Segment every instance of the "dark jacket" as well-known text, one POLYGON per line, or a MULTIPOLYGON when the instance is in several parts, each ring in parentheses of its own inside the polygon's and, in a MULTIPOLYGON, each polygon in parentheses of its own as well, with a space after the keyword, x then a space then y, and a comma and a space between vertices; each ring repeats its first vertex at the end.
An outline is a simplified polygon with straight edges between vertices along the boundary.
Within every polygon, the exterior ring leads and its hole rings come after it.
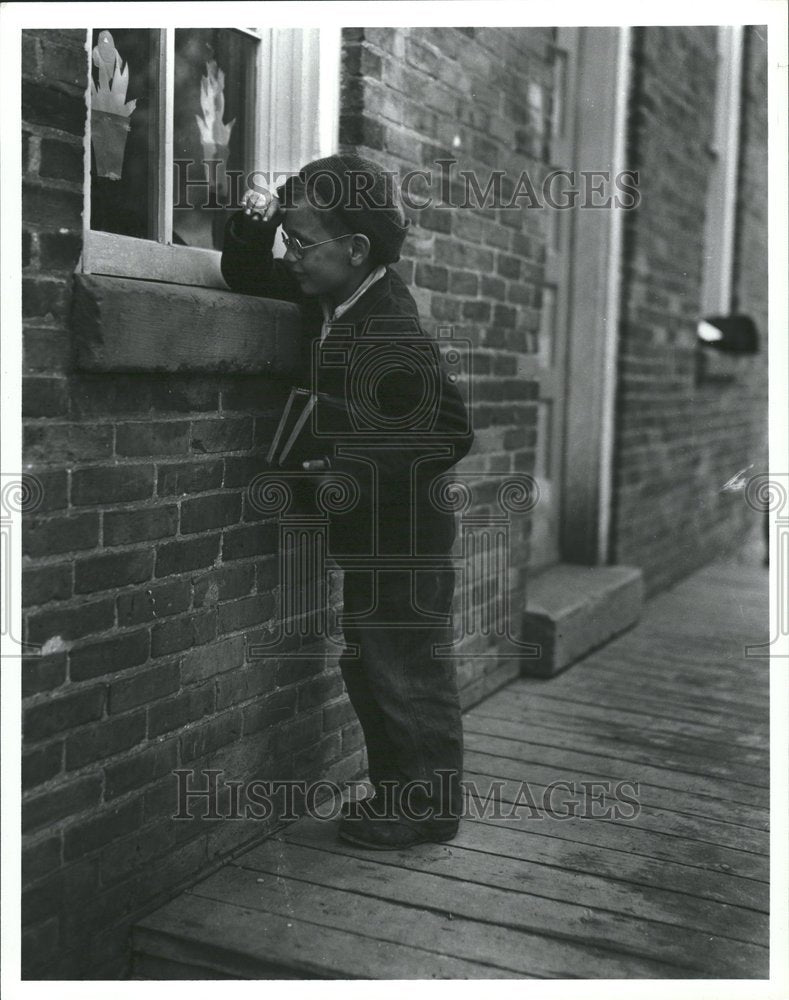
POLYGON ((448 551, 455 536, 454 516, 437 497, 430 485, 468 452, 474 439, 465 404, 435 342, 422 330, 415 301, 399 276, 387 267, 385 276, 372 284, 320 341, 323 315, 318 298, 305 296, 284 263, 271 257, 276 225, 253 224, 240 212, 227 222, 221 270, 231 290, 294 302, 301 306, 304 335, 303 369, 298 384, 337 400, 341 407, 323 406, 319 395, 316 424, 294 455, 294 466, 306 459, 329 456, 332 470, 350 475, 358 485, 360 497, 353 511, 331 515, 330 554, 428 554, 448 551))

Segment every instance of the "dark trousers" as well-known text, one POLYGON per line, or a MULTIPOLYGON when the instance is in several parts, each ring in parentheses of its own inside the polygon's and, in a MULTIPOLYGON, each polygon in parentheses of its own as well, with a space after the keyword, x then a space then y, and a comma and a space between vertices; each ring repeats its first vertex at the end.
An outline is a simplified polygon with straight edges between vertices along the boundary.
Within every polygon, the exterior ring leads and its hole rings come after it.
POLYGON ((370 781, 375 785, 393 781, 402 796, 401 811, 409 818, 439 824, 454 824, 460 814, 463 740, 455 667, 451 655, 434 655, 433 645, 450 643, 452 638, 451 613, 456 574, 448 558, 439 560, 436 567, 413 569, 344 569, 344 616, 364 615, 364 622, 343 624, 346 648, 339 662, 349 697, 363 728, 368 755, 370 781), (445 623, 425 621, 431 615, 445 616, 445 623))

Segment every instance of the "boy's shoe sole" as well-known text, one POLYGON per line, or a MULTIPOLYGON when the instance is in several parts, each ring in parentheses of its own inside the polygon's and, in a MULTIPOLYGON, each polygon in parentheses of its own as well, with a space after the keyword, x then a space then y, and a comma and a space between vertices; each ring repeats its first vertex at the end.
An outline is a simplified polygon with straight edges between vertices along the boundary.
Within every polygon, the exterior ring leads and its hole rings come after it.
POLYGON ((364 817, 359 820, 352 820, 341 822, 338 834, 339 838, 356 846, 378 851, 400 850, 423 844, 448 842, 457 835, 457 826, 445 832, 430 831, 411 824, 391 819, 376 820, 364 817))

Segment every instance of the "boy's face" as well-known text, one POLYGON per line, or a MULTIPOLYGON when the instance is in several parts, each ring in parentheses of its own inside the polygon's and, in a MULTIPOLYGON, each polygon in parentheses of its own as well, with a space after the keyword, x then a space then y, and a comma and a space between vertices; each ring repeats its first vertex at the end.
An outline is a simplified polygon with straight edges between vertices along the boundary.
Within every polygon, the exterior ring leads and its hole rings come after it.
POLYGON ((285 210, 282 226, 285 235, 291 238, 296 237, 306 247, 301 260, 295 259, 293 252, 288 250, 285 261, 290 271, 297 279, 304 295, 326 295, 335 302, 340 302, 350 296, 366 274, 366 269, 355 262, 352 234, 336 240, 339 233, 337 228, 327 226, 325 216, 312 206, 303 202, 297 202, 294 206, 285 210), (321 243, 326 240, 333 240, 320 246, 309 247, 310 244, 321 243))

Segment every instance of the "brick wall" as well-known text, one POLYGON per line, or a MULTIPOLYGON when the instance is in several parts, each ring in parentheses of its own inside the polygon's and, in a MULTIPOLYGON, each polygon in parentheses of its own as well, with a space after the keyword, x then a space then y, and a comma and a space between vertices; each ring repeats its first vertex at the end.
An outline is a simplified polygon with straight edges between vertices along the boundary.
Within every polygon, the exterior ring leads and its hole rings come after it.
MULTIPOLYGON (((761 464, 766 444, 766 340, 760 355, 731 362, 732 380, 696 383, 695 329, 699 317, 705 211, 716 72, 715 29, 654 27, 635 30, 628 168, 640 171, 641 206, 626 217, 623 265, 623 306, 620 343, 612 546, 612 561, 641 566, 650 592, 663 588, 743 539, 757 518, 741 494, 719 494, 720 487, 737 471, 752 463, 761 464)), ((764 48, 757 29, 748 29, 748 61, 742 154, 740 227, 736 290, 742 310, 751 311, 766 339, 766 233, 765 226, 766 103, 764 93, 764 48)))
POLYGON ((229 779, 352 778, 362 770, 361 738, 334 659, 324 660, 321 649, 297 663, 268 659, 245 663, 245 641, 264 637, 278 612, 277 526, 251 507, 245 489, 260 470, 286 387, 264 377, 83 374, 72 364, 71 279, 81 250, 86 68, 85 31, 25 31, 23 98, 23 459, 26 472, 39 479, 44 496, 23 523, 23 626, 25 639, 44 648, 23 662, 23 863, 24 975, 47 978, 115 977, 125 969, 128 925, 237 846, 265 833, 271 822, 172 822, 177 803, 174 767, 217 768, 229 779))
MULTIPOLYGON (((458 474, 485 473, 475 485, 474 512, 490 509, 501 474, 534 472, 537 431, 536 383, 519 375, 520 362, 533 350, 540 321, 541 290, 545 255, 541 213, 496 208, 471 197, 472 207, 447 209, 442 177, 450 175, 450 204, 461 205, 467 196, 460 171, 473 171, 483 193, 493 171, 504 171, 503 202, 510 200, 515 182, 524 169, 537 186, 547 171, 546 120, 551 100, 553 28, 346 28, 344 35, 340 144, 382 162, 401 178, 414 169, 432 171, 432 184, 415 182, 411 190, 417 205, 432 197, 430 207, 407 209, 413 225, 397 270, 410 285, 427 329, 433 333, 450 327, 455 338, 471 343, 472 420, 477 441, 458 474), (455 161, 442 170, 439 161, 455 161)), ((465 702, 472 702, 519 671, 515 659, 497 658, 495 637, 468 637, 469 654, 458 656, 459 678, 465 702)), ((515 632, 525 600, 525 572, 529 549, 529 516, 518 513, 511 522, 511 604, 515 632)), ((482 588, 475 587, 468 600, 480 612, 482 588)))

